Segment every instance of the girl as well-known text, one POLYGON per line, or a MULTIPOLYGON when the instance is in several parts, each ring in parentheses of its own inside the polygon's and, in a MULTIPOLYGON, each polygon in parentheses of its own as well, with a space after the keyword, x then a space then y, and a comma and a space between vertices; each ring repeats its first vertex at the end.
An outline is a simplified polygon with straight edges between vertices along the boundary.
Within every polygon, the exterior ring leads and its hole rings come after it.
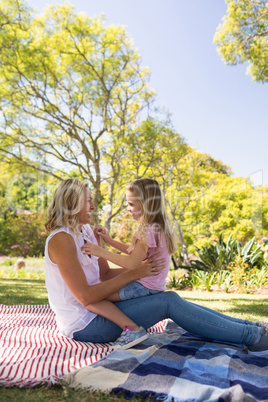
MULTIPOLYGON (((99 314, 109 319, 115 323, 118 323, 118 312, 110 302, 116 302, 158 293, 166 289, 166 278, 170 267, 171 257, 175 250, 175 236, 165 209, 164 197, 157 181, 153 179, 148 178, 135 180, 127 186, 126 195, 128 206, 127 210, 131 213, 134 219, 139 222, 138 228, 132 239, 132 244, 128 245, 112 240, 104 228, 97 228, 97 234, 103 238, 106 243, 127 254, 126 256, 112 253, 95 244, 85 243, 81 250, 86 254, 92 255, 106 259, 120 266, 131 270, 137 268, 143 260, 153 257, 160 250, 160 257, 165 260, 165 265, 161 272, 156 276, 148 276, 132 282, 107 298, 107 301, 102 301, 94 305, 87 306, 95 313, 99 314)), ((138 328, 135 324, 135 326, 128 326, 124 328, 120 338, 115 342, 121 346, 133 344, 133 337, 141 342, 146 339, 142 328, 138 328)))
POLYGON ((96 228, 98 235, 102 237, 105 242, 120 251, 127 255, 121 255, 112 253, 96 245, 87 243, 81 248, 87 255, 93 255, 104 258, 120 266, 131 270, 139 266, 144 259, 152 257, 159 251, 161 258, 165 259, 165 264, 164 268, 157 276, 151 277, 145 277, 129 284, 118 292, 110 296, 108 299, 114 302, 158 293, 166 289, 166 278, 169 270, 171 259, 171 255, 175 252, 176 240, 172 227, 165 208, 164 196, 157 181, 149 178, 135 180, 127 186, 126 192, 127 208, 139 225, 133 237, 131 245, 127 245, 114 240, 110 237, 105 229, 100 227, 96 228))

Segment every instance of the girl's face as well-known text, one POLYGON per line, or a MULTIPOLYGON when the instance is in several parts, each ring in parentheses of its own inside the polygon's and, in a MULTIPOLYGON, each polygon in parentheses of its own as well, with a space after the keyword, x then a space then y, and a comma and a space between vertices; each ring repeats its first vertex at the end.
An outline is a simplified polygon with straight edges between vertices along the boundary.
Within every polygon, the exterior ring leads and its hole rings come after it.
POLYGON ((77 214, 79 221, 81 225, 88 224, 90 224, 91 220, 91 212, 96 209, 92 201, 92 197, 90 192, 88 188, 86 188, 84 193, 83 206, 79 213, 77 214))
POLYGON ((142 210, 139 202, 137 198, 137 197, 134 196, 133 192, 126 190, 126 198, 128 206, 127 207, 127 211, 131 213, 134 220, 139 221, 142 215, 142 210))

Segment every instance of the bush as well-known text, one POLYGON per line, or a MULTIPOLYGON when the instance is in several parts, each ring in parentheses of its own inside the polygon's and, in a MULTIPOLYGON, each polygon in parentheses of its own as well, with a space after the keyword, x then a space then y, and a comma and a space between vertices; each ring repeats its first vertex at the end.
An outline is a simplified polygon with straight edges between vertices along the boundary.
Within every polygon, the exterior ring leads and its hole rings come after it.
POLYGON ((256 242, 254 237, 242 247, 239 241, 235 240, 232 240, 232 235, 230 235, 226 243, 223 241, 223 237, 217 238, 207 246, 207 244, 201 248, 196 247, 200 260, 195 260, 191 261, 192 268, 209 272, 212 272, 226 269, 234 264, 237 258, 242 260, 242 262, 246 264, 249 269, 255 266, 260 268, 264 262, 264 251, 261 245, 256 242))
POLYGON ((167 288, 169 289, 174 288, 178 288, 182 289, 189 286, 190 288, 191 284, 189 280, 189 275, 187 270, 185 269, 176 269, 178 270, 171 269, 169 272, 167 280, 167 288))
POLYGON ((16 259, 12 258, 6 258, 1 261, 1 265, 7 266, 9 267, 13 265, 16 261, 16 259))
POLYGON ((170 269, 167 285, 167 289, 176 288, 182 289, 190 287, 193 289, 198 289, 210 291, 213 290, 220 290, 225 292, 246 293, 258 291, 263 286, 268 286, 268 267, 263 267, 259 269, 255 267, 248 270, 248 264, 242 262, 242 259, 237 258, 234 263, 233 266, 226 270, 222 270, 215 272, 207 272, 203 270, 191 270, 189 271, 181 269, 175 271, 170 269))
POLYGON ((20 256, 24 257, 29 256, 43 256, 46 237, 46 233, 44 229, 45 216, 41 214, 37 214, 26 210, 22 212, 18 211, 16 213, 12 212, 8 214, 0 220, 0 254, 8 256, 20 256))
POLYGON ((235 291, 240 292, 247 293, 252 290, 260 288, 262 286, 268 285, 268 268, 263 266, 260 270, 257 267, 249 268, 249 265, 247 263, 243 262, 242 258, 237 258, 234 263, 232 267, 230 267, 230 272, 231 278, 230 283, 235 291))

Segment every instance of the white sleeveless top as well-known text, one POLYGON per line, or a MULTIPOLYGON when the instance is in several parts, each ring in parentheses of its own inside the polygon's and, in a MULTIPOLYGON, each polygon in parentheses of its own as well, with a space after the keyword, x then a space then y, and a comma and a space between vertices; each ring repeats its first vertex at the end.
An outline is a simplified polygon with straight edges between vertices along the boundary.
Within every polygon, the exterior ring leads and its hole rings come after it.
POLYGON ((82 253, 81 248, 84 244, 84 240, 97 244, 97 242, 93 232, 89 225, 83 225, 81 234, 78 238, 69 228, 65 227, 57 229, 50 234, 46 241, 45 250, 45 279, 48 295, 49 303, 56 316, 57 326, 60 334, 72 338, 74 332, 84 329, 97 315, 83 307, 79 302, 71 293, 64 281, 60 273, 58 266, 50 260, 48 252, 48 244, 51 238, 56 234, 60 232, 65 232, 71 235, 75 242, 79 261, 87 279, 88 285, 93 285, 99 283, 99 272, 98 257, 85 255, 82 253))

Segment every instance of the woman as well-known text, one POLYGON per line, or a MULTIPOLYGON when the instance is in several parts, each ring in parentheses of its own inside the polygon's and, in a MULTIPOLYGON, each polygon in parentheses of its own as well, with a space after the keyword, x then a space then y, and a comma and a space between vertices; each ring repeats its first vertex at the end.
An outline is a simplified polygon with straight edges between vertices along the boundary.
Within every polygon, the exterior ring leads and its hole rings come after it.
MULTIPOLYGON (((90 306, 101 301, 107 301, 110 296, 129 283, 142 277, 158 274, 163 267, 158 262, 153 260, 156 256, 132 270, 127 270, 123 268, 111 269, 103 258, 85 255, 81 249, 85 243, 97 243, 96 239, 92 230, 89 226, 91 213, 95 208, 87 184, 74 179, 67 179, 61 183, 54 193, 53 199, 48 211, 48 219, 46 227, 50 234, 47 240, 45 253, 46 273, 46 282, 50 304, 56 315, 57 324, 61 334, 80 341, 99 342, 111 342, 116 340, 121 332, 121 327, 106 318, 98 315, 90 310, 90 306)), ((120 311, 137 325, 146 329, 166 318, 170 318, 184 329, 200 336, 226 342, 233 342, 247 345, 249 350, 258 351, 268 350, 268 338, 265 326, 259 326, 255 323, 249 321, 232 318, 198 305, 185 301, 176 292, 162 292, 158 294, 113 303, 120 311)))

